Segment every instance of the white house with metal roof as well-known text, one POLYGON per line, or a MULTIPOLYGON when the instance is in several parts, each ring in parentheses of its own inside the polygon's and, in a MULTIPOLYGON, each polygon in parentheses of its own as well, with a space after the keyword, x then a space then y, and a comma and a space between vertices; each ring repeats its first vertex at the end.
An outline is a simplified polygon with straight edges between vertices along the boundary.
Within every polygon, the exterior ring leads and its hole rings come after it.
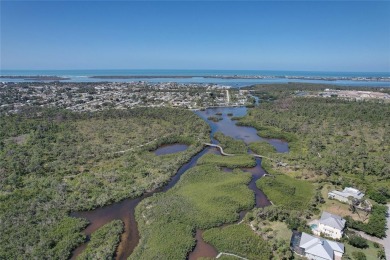
POLYGON ((346 222, 346 220, 339 216, 327 212, 323 212, 321 217, 319 221, 318 222, 318 228, 313 233, 320 235, 321 233, 334 239, 340 239, 343 235, 344 230, 346 222))
POLYGON ((302 255, 310 260, 340 260, 344 252, 344 246, 342 243, 331 241, 326 239, 320 238, 315 237, 303 232, 300 239, 299 246, 301 250, 302 255))
POLYGON ((360 200, 364 197, 364 193, 363 193, 357 189, 349 187, 345 187, 343 191, 339 191, 335 190, 328 193, 328 198, 335 199, 343 202, 347 202, 348 204, 349 198, 350 197, 360 200))

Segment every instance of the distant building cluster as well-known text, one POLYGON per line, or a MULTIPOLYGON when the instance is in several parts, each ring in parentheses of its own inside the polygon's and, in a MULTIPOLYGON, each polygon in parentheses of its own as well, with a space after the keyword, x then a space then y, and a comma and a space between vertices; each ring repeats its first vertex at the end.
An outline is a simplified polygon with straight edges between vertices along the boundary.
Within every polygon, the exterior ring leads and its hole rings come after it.
POLYGON ((322 92, 318 93, 318 96, 328 98, 333 97, 351 100, 363 100, 370 99, 389 100, 390 102, 390 95, 386 93, 370 91, 345 90, 340 90, 326 89, 322 92))
POLYGON ((0 83, 0 112, 11 113, 17 113, 21 108, 30 106, 53 107, 65 108, 74 111, 96 111, 113 108, 118 109, 124 109, 138 107, 179 107, 191 109, 196 109, 205 107, 224 106, 242 106, 247 105, 251 97, 249 93, 228 87, 212 84, 181 84, 172 82, 166 83, 153 83, 138 81, 139 82, 111 83, 70 83, 56 82, 46 83, 42 82, 28 83, 0 83))

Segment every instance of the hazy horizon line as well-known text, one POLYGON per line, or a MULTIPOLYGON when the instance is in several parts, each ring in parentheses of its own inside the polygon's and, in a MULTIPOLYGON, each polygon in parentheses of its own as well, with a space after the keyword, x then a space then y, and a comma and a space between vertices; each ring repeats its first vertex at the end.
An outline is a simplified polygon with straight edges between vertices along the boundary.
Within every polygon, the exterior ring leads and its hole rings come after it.
POLYGON ((197 68, 193 69, 184 68, 186 69, 176 68, 168 68, 170 69, 164 68, 113 68, 115 69, 107 68, 86 68, 68 69, 70 68, 63 69, 59 68, 51 69, 53 68, 47 69, 38 69, 34 68, 32 69, 28 68, 18 69, 4 69, 0 68, 0 72, 3 71, 111 71, 118 71, 122 70, 137 71, 148 71, 146 70, 155 71, 275 71, 298 72, 331 72, 364 73, 390 73, 390 71, 357 71, 347 70, 349 71, 343 70, 299 70, 277 69, 225 69, 211 68, 213 69, 207 68, 201 69, 197 68))

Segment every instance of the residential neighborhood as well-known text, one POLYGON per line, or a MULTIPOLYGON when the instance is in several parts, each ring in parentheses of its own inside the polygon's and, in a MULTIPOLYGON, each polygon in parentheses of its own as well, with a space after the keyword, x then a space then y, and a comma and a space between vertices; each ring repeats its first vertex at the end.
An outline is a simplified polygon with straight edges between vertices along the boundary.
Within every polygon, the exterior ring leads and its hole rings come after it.
POLYGON ((328 88, 323 91, 307 92, 297 92, 298 97, 299 96, 313 97, 332 98, 337 98, 341 99, 354 101, 371 100, 380 100, 385 102, 389 102, 390 100, 390 94, 382 92, 374 91, 349 90, 330 89, 328 88))
POLYGON ((229 86, 225 86, 213 84, 196 84, 194 83, 184 84, 172 82, 164 83, 155 83, 139 81, 137 82, 110 82, 100 83, 96 82, 84 83, 42 82, 14 83, 0 83, 0 112, 15 113, 24 107, 30 107, 34 106, 47 107, 64 108, 73 111, 96 111, 113 108, 118 109, 122 109, 138 107, 179 107, 189 109, 198 109, 208 107, 239 106, 252 105, 254 99, 248 92, 230 88, 229 86))

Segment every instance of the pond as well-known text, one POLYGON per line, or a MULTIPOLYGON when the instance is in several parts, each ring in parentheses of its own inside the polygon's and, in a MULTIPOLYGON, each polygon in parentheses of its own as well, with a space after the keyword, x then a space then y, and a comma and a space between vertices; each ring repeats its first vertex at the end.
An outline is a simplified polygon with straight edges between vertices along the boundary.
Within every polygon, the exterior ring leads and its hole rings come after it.
POLYGON ((154 152, 155 155, 159 156, 163 155, 176 153, 181 152, 187 150, 189 146, 185 144, 167 144, 161 146, 157 149, 154 152))

